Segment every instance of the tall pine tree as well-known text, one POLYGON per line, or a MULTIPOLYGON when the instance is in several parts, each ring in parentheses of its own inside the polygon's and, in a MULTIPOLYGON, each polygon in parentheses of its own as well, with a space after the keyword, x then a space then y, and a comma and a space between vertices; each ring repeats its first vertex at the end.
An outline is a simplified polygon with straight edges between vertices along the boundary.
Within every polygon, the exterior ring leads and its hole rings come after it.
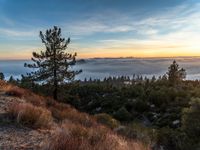
POLYGON ((179 67, 179 66, 175 60, 174 60, 172 64, 168 67, 168 73, 167 71, 168 79, 172 84, 179 83, 177 82, 181 81, 186 78, 186 73, 185 69, 179 67))
POLYGON ((72 54, 66 52, 67 47, 70 42, 70 38, 66 39, 61 37, 61 30, 62 29, 55 26, 53 27, 55 28, 46 30, 46 33, 42 33, 40 30, 40 34, 39 34, 43 44, 44 44, 46 49, 45 50, 40 52, 41 53, 34 52, 32 53, 33 57, 32 58, 33 64, 29 64, 25 63, 24 65, 25 67, 34 68, 35 70, 36 71, 27 74, 29 79, 33 81, 42 81, 50 84, 53 85, 53 95, 54 99, 58 99, 58 89, 60 84, 66 81, 68 81, 74 79, 75 75, 81 72, 81 69, 80 71, 76 71, 70 70, 70 67, 76 63, 76 53, 72 54))

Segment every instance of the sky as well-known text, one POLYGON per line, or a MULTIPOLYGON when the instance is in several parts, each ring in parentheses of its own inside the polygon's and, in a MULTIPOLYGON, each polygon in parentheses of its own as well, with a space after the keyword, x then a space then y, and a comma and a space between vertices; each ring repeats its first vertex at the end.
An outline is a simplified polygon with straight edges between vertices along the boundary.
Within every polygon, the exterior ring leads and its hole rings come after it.
POLYGON ((200 0, 0 0, 0 59, 30 59, 33 51, 40 51, 45 49, 39 37, 39 31, 44 31, 56 25, 62 29, 62 36, 66 38, 71 37, 71 42, 68 48, 68 52, 78 52, 78 58, 109 57, 166 57, 189 56, 200 56, 200 0))

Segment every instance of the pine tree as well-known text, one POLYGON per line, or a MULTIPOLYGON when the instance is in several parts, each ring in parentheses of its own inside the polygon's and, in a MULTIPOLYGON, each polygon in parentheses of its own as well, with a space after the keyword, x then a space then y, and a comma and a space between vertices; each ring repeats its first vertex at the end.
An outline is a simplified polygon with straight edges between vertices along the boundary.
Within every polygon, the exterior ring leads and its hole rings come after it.
POLYGON ((70 43, 70 38, 66 39, 61 37, 61 30, 62 29, 55 26, 53 27, 55 28, 46 30, 46 33, 42 33, 40 30, 40 34, 39 34, 43 44, 44 44, 46 49, 45 50, 40 52, 41 53, 34 52, 32 53, 33 57, 32 58, 33 64, 24 64, 25 67, 36 69, 36 71, 26 74, 28 75, 27 77, 33 81, 42 81, 51 85, 53 85, 53 95, 54 99, 57 99, 58 88, 60 84, 66 81, 70 81, 70 80, 74 79, 75 75, 81 72, 81 70, 79 71, 74 71, 70 70, 70 67, 76 63, 76 53, 72 54, 65 52, 69 43, 70 43))
POLYGON ((8 78, 8 83, 10 83, 16 85, 17 83, 17 79, 16 81, 12 75, 11 75, 9 79, 8 78))
POLYGON ((185 69, 178 67, 180 66, 176 63, 175 59, 172 64, 168 67, 168 73, 167 71, 168 79, 172 84, 178 83, 177 82, 181 81, 186 78, 186 73, 185 69))
POLYGON ((5 78, 4 74, 1 72, 0 73, 0 80, 4 80, 5 78))
POLYGON ((153 75, 151 81, 152 83, 156 81, 157 80, 155 76, 156 75, 153 75))

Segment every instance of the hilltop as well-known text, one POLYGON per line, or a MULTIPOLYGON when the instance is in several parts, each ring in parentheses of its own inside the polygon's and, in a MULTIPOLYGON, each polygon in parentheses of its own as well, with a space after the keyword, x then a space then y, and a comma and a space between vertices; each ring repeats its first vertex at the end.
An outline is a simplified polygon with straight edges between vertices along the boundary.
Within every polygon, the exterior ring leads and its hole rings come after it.
POLYGON ((81 113, 69 105, 61 103, 55 102, 52 98, 48 97, 43 97, 35 94, 28 90, 17 87, 7 83, 3 81, 0 81, 0 145, 0 149, 7 149, 5 150, 14 149, 35 149, 66 150, 64 149, 77 150, 81 149, 88 150, 93 150, 91 149, 100 150, 138 150, 149 149, 145 147, 139 141, 127 140, 113 131, 109 128, 104 126, 97 122, 97 118, 96 118, 85 113, 81 113))

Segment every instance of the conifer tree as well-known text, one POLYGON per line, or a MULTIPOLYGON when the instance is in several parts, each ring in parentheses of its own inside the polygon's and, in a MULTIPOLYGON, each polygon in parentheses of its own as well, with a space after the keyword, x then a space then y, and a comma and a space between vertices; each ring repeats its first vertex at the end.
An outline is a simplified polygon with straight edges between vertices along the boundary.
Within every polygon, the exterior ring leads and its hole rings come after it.
POLYGON ((12 75, 11 75, 9 79, 8 78, 8 83, 10 83, 16 85, 17 83, 17 79, 16 81, 12 75))
POLYGON ((175 60, 174 60, 172 64, 168 67, 168 73, 167 71, 168 79, 172 84, 178 83, 177 82, 181 81, 186 78, 186 73, 185 69, 179 67, 179 66, 175 60))
POLYGON ((0 73, 0 80, 4 80, 5 78, 4 74, 1 72, 0 73))
POLYGON ((43 44, 45 45, 45 50, 40 52, 41 53, 34 52, 32 53, 33 57, 32 58, 33 64, 26 64, 25 62, 24 66, 27 67, 35 69, 34 72, 28 73, 27 76, 30 80, 35 81, 40 81, 53 85, 53 95, 54 99, 57 99, 58 88, 60 84, 66 81, 70 81, 70 80, 74 79, 75 75, 81 72, 81 70, 79 71, 72 71, 70 67, 76 63, 76 53, 72 54, 66 52, 67 47, 70 42, 70 38, 66 39, 61 37, 61 28, 56 27, 55 25, 53 29, 49 29, 44 33, 40 32, 39 34, 43 44))

